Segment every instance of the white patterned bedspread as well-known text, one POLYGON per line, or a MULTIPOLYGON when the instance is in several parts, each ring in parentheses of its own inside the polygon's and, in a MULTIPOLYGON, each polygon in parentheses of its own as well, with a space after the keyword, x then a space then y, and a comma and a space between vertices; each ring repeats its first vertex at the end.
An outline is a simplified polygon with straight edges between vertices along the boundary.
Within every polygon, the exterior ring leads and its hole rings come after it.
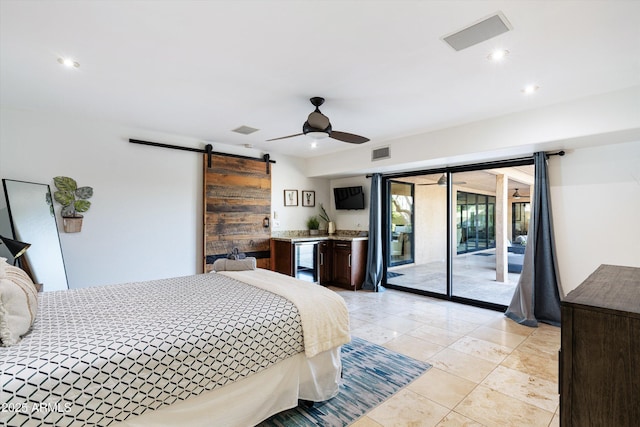
POLYGON ((39 311, 33 330, 16 346, 0 348, 0 425, 17 426, 101 426, 199 394, 245 377, 304 350, 300 317, 295 306, 283 297, 218 274, 205 274, 193 276, 137 283, 52 292, 40 294, 39 311))

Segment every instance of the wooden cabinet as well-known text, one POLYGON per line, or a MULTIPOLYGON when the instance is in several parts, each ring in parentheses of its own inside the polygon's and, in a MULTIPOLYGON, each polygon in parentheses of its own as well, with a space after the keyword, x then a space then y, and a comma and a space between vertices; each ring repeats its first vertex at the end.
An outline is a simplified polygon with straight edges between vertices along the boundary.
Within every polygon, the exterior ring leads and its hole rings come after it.
POLYGON ((366 269, 366 264, 367 240, 355 240, 351 241, 333 240, 332 269, 333 277, 331 283, 337 286, 355 290, 361 288, 363 282, 366 269))
POLYGON ((561 304, 562 316, 560 366, 560 415, 562 427, 614 426, 618 427, 637 426, 640 418, 640 268, 602 265, 576 289, 569 293, 561 304))
MULTIPOLYGON (((355 240, 326 240, 318 240, 318 271, 320 284, 327 286, 332 285, 354 290, 362 287, 366 269, 367 239, 355 240)), ((291 276, 295 276, 295 244, 288 240, 271 239, 271 255, 270 262, 272 270, 291 276)))
POLYGON ((288 275, 293 276, 294 272, 294 252, 292 243, 287 241, 271 239, 270 246, 270 260, 271 270, 288 275))

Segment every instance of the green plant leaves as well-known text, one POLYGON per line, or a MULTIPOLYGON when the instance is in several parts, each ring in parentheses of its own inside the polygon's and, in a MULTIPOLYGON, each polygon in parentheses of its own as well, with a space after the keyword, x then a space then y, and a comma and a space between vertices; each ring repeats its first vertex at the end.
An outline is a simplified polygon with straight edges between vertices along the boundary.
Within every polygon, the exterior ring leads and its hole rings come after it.
POLYGON ((54 193, 54 198, 57 202, 66 207, 72 205, 75 200, 74 192, 68 191, 59 190, 54 193))
POLYGON ((61 211, 61 216, 64 217, 74 217, 76 216, 76 212, 74 206, 75 205, 70 205, 63 207, 61 211))
POLYGON ((90 208, 91 204, 92 203, 86 200, 77 200, 75 203, 75 210, 78 212, 85 212, 90 208))
POLYGON ((92 187, 84 186, 86 187, 81 187, 76 190, 75 193, 76 196, 81 199, 87 199, 93 196, 93 191, 92 187))
POLYGON ((82 215, 78 215, 78 213, 88 211, 91 206, 91 202, 85 200, 93 196, 93 188, 86 186, 78 188, 75 180, 71 178, 62 176, 54 177, 54 183, 58 190, 54 194, 54 199, 63 206, 60 214, 64 217, 82 217, 82 215))
POLYGON ((62 176, 57 176, 59 177, 54 177, 54 183, 56 187, 60 190, 74 192, 77 188, 77 184, 75 180, 71 178, 62 176))

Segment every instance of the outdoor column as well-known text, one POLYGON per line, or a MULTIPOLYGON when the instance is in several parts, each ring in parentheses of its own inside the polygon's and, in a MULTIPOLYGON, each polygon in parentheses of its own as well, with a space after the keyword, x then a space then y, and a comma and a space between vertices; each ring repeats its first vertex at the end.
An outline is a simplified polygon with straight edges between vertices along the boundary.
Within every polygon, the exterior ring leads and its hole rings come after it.
POLYGON ((502 174, 496 176, 496 195, 495 218, 496 260, 496 282, 508 282, 508 251, 507 247, 508 201, 508 176, 502 174))

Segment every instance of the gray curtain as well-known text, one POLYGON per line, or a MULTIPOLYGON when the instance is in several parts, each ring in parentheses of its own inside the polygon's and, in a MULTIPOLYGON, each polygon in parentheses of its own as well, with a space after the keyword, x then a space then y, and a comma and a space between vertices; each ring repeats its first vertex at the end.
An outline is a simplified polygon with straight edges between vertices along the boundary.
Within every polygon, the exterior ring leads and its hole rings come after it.
POLYGON ((365 278, 362 289, 378 292, 381 288, 380 284, 382 279, 383 271, 382 243, 381 204, 381 174, 377 173, 372 175, 371 179, 370 202, 369 224, 368 245, 367 261, 365 278))
POLYGON ((529 227, 522 272, 511 302, 506 312, 506 316, 519 323, 528 326, 537 326, 538 322, 542 322, 560 326, 560 283, 558 274, 552 223, 547 166, 547 158, 544 152, 534 153, 535 169, 535 176, 533 196, 531 200, 532 206, 532 214, 529 227))

